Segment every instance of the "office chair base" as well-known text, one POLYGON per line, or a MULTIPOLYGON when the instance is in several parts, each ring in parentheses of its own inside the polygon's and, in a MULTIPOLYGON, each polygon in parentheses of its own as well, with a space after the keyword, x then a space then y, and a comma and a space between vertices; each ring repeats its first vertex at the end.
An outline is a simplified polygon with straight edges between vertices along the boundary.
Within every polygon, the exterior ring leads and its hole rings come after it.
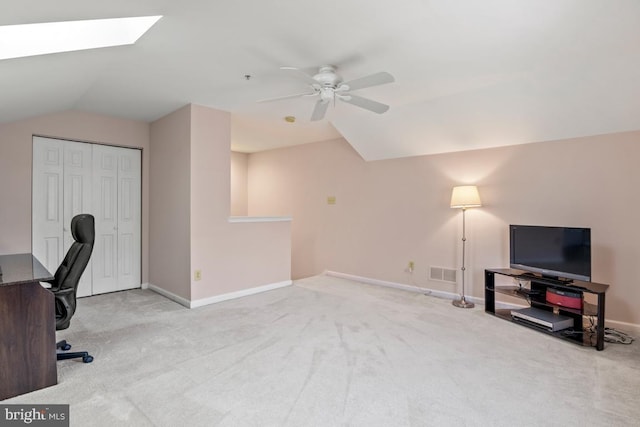
POLYGON ((84 351, 85 352, 70 352, 56 353, 57 359, 58 361, 78 358, 82 358, 83 363, 91 363, 93 360, 93 356, 89 355, 88 352, 84 351))
POLYGON ((66 352, 71 349, 71 345, 67 343, 66 339, 56 343, 56 349, 64 350, 61 352, 56 352, 57 360, 65 360, 78 358, 82 358, 83 363, 91 363, 93 360, 93 356, 89 355, 89 353, 85 351, 77 352, 66 352))

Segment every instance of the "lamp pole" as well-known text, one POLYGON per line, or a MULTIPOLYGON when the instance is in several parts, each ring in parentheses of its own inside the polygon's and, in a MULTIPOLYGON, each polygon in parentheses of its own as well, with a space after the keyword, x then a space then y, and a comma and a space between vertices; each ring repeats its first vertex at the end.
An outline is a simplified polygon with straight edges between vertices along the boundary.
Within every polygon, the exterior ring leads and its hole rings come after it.
POLYGON ((472 302, 467 302, 465 298, 465 274, 466 266, 465 268, 466 235, 466 223, 465 219, 466 207, 462 207, 463 228, 462 229, 462 265, 461 269, 462 283, 462 292, 460 300, 454 300, 452 303, 454 306, 462 308, 472 308, 476 305, 472 302))
POLYGON ((478 207, 482 206, 477 187, 473 185, 465 185, 463 186, 457 186, 453 188, 450 206, 452 208, 461 208, 462 210, 463 227, 462 232, 462 265, 461 269, 462 279, 462 291, 461 298, 452 302, 454 306, 462 308, 474 308, 474 303, 465 301, 465 272, 466 268, 465 263, 466 241, 466 209, 472 207, 478 207))

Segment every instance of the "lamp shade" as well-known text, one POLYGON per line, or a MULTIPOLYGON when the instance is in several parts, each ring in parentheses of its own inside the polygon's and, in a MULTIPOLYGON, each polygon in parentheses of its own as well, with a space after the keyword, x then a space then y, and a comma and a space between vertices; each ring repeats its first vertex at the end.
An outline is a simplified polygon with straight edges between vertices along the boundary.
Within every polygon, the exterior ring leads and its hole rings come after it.
POLYGON ((460 208, 479 207, 481 206, 481 202, 477 187, 473 185, 466 186, 457 186, 453 188, 450 208, 460 208))

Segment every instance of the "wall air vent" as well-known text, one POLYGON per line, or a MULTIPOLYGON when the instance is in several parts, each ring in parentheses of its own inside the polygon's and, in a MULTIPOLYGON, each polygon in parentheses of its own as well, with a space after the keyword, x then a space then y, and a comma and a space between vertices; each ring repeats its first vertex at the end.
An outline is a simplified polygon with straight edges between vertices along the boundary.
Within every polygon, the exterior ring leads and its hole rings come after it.
POLYGON ((429 280, 440 281, 450 283, 457 283, 457 270, 453 269, 446 268, 440 267, 435 267, 431 266, 429 270, 429 280))

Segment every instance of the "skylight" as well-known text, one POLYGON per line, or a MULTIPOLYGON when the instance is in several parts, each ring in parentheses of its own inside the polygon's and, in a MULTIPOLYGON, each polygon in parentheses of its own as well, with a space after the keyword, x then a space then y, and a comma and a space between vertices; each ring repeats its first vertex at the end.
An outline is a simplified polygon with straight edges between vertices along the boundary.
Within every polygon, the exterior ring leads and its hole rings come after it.
POLYGON ((0 60, 47 54, 133 44, 163 16, 146 16, 144 17, 134 17, 43 23, 0 26, 0 60))

